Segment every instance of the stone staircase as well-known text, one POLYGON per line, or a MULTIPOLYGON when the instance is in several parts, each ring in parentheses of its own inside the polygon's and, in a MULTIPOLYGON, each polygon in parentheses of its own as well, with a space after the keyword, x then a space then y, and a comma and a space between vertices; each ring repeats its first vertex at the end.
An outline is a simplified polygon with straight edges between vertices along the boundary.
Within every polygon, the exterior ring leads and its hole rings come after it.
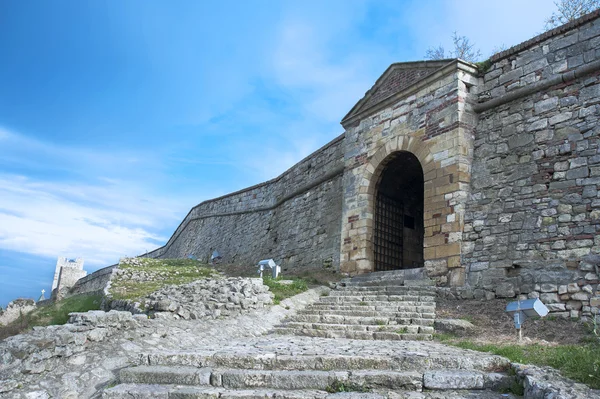
POLYGON ((512 398, 511 394, 502 396, 498 391, 508 389, 515 381, 513 376, 506 373, 509 363, 506 359, 488 354, 461 350, 434 343, 407 341, 375 341, 269 336, 212 350, 205 350, 149 353, 141 356, 139 366, 122 369, 119 375, 120 385, 104 390, 104 399, 183 398, 344 398, 398 399, 403 398, 453 398, 457 399, 494 398, 512 398))
POLYGON ((418 342, 432 338, 435 309, 435 292, 430 282, 423 278, 408 280, 404 274, 385 272, 342 281, 337 288, 274 329, 276 333, 242 342, 232 342, 226 347, 202 350, 146 353, 141 356, 139 366, 122 369, 118 377, 120 384, 102 392, 105 399, 157 398, 172 399, 205 398, 360 399, 470 399, 515 398, 510 394, 504 394, 515 382, 515 377, 507 372, 510 366, 508 360, 498 356, 454 348, 431 342, 418 342))
POLYGON ((286 320, 274 329, 275 333, 328 338, 340 338, 376 340, 431 340, 434 331, 435 311, 435 289, 432 281, 424 278, 406 280, 404 271, 373 273, 344 280, 330 294, 286 320))

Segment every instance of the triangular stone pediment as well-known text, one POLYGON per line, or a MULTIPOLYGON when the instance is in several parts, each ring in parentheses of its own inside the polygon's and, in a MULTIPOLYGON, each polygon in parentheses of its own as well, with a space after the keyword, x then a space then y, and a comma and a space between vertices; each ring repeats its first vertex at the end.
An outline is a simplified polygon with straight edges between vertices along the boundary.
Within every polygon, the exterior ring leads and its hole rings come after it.
POLYGON ((342 124, 349 119, 356 115, 373 107, 396 94, 408 88, 417 82, 425 78, 454 60, 450 59, 443 59, 445 60, 425 61, 395 63, 391 65, 387 69, 376 82, 371 89, 366 92, 364 97, 360 100, 342 120, 342 124))

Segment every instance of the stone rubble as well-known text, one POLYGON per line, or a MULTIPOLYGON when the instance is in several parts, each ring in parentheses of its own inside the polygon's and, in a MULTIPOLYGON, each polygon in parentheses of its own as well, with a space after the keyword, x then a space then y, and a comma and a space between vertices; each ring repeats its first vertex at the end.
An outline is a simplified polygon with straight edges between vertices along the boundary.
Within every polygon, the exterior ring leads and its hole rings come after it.
POLYGON ((106 300, 106 306, 111 309, 125 310, 135 313, 142 313, 147 314, 154 318, 171 318, 189 320, 208 318, 226 317, 243 314, 272 304, 272 294, 259 278, 208 278, 177 286, 167 286, 151 294, 139 301, 123 300, 106 300))
POLYGON ((36 307, 35 301, 33 299, 29 299, 19 298, 8 303, 7 307, 3 311, 0 307, 0 326, 7 325, 18 319, 22 315, 29 313, 35 309, 36 307))
POLYGON ((433 342, 410 341, 335 339, 267 334, 281 321, 322 298, 334 297, 327 288, 321 287, 283 301, 278 305, 226 318, 186 320, 171 318, 150 319, 146 316, 117 311, 74 313, 67 325, 41 328, 0 342, 0 397, 10 399, 53 398, 83 398, 128 399, 133 398, 242 398, 277 397, 281 398, 376 399, 484 399, 515 398, 493 391, 507 386, 516 378, 505 372, 512 366, 523 380, 530 398, 592 398, 599 393, 564 379, 554 372, 529 366, 516 366, 500 356, 460 349, 433 342), (367 385, 375 389, 372 393, 354 392, 329 393, 325 390, 340 384, 348 387, 367 385))

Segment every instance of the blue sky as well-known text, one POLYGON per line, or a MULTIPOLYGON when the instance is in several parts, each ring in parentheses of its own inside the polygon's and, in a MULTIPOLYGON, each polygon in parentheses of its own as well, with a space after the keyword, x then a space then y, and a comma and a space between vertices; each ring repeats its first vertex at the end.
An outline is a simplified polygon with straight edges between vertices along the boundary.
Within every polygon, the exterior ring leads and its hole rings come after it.
POLYGON ((422 59, 428 46, 449 45, 453 30, 470 37, 487 57, 499 44, 514 45, 542 31, 544 19, 556 9, 550 0, 487 2, 466 0, 430 1, 306 1, 67 1, 29 2, 7 0, 0 2, 0 228, 0 307, 20 296, 37 298, 42 288, 49 292, 57 256, 84 257, 88 272, 163 245, 191 207, 200 202, 272 178, 344 131, 338 123, 391 63, 422 59))

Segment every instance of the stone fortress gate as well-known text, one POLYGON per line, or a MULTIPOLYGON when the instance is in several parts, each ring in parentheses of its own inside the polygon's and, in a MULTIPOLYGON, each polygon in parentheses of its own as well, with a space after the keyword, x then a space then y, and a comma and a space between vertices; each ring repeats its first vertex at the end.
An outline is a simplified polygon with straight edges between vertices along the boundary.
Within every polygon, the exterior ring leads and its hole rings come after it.
POLYGON ((344 133, 276 178, 269 181, 195 206, 187 215, 166 245, 148 254, 153 257, 183 257, 190 254, 206 260, 215 249, 223 256, 223 262, 251 267, 260 259, 273 258, 288 272, 330 268, 351 275, 387 270, 420 268, 440 286, 463 287, 468 297, 482 298, 547 295, 546 302, 555 302, 554 311, 589 311, 599 283, 600 247, 600 123, 600 12, 595 12, 494 55, 486 62, 476 65, 456 59, 398 63, 391 65, 342 120, 344 133))

